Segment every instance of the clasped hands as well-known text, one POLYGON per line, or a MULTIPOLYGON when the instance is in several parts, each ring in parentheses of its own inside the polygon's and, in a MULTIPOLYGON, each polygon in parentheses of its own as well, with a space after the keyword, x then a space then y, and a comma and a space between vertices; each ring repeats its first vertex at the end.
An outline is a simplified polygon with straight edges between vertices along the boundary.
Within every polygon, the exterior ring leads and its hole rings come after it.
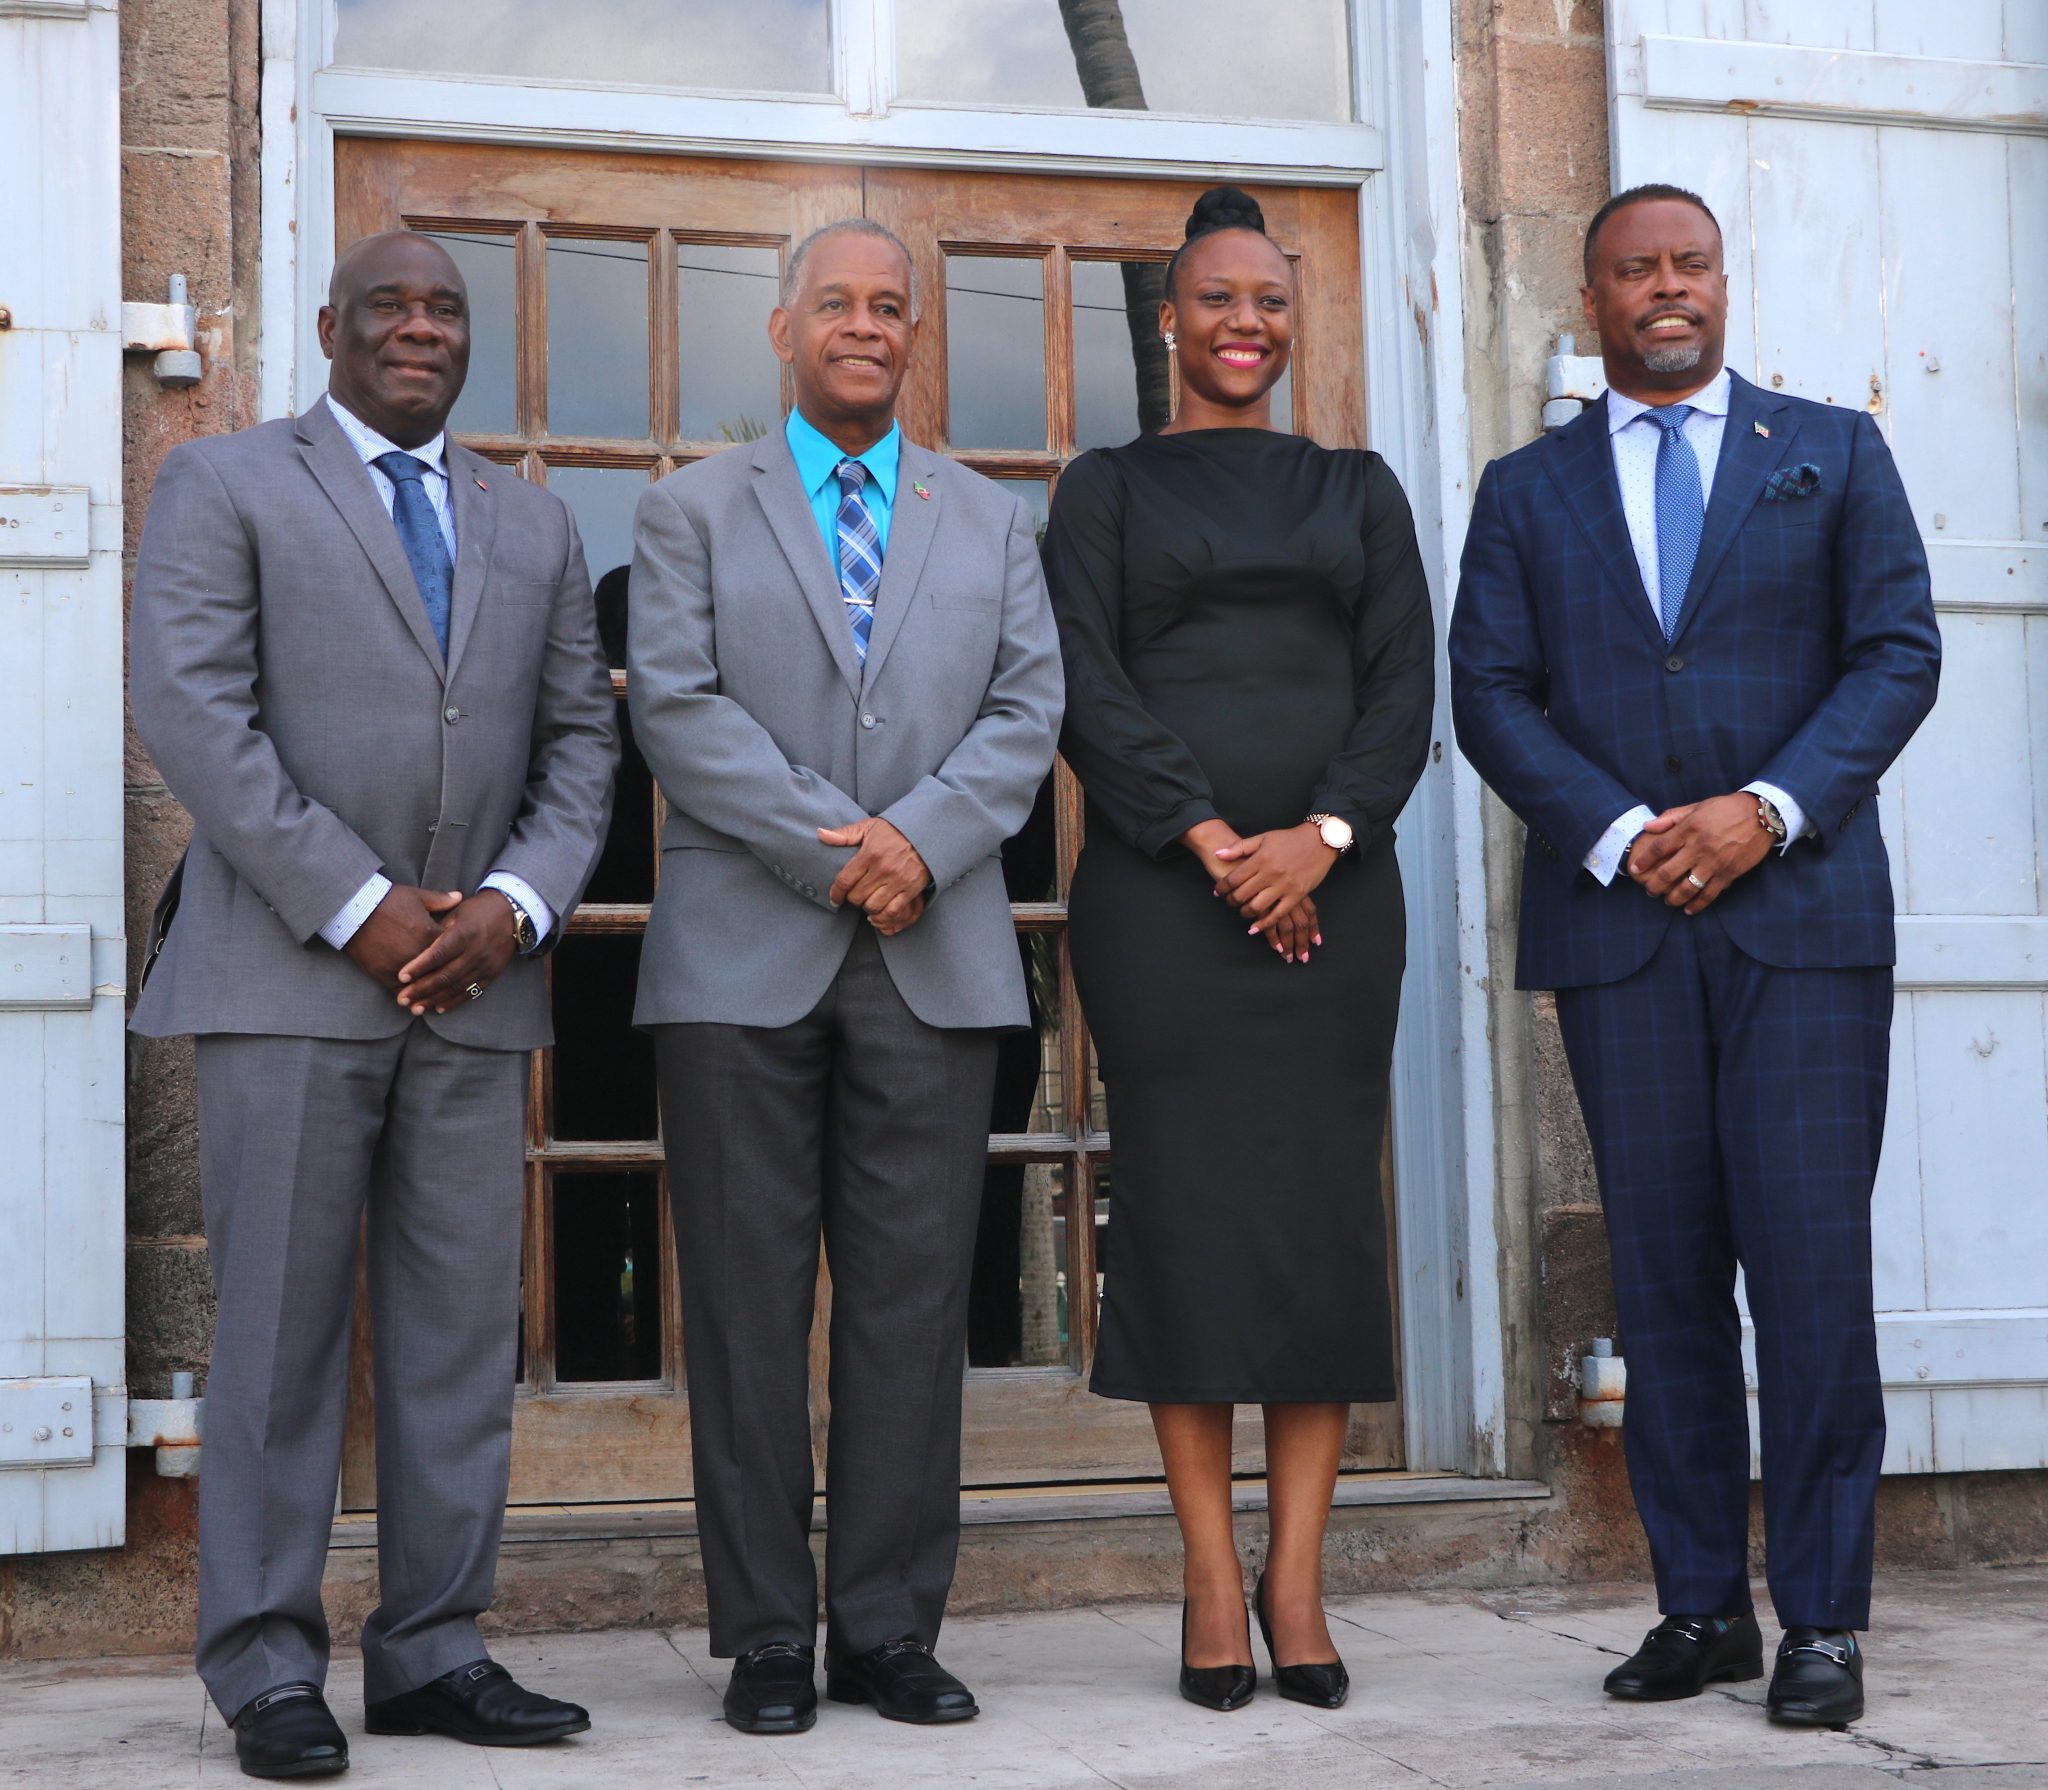
POLYGON ((1627 874, 1651 896, 1694 916, 1703 912, 1735 881, 1763 862, 1775 840, 1759 822, 1756 796, 1744 791, 1672 808, 1650 820, 1629 847, 1625 859, 1627 874))
POLYGON ((1324 843, 1317 828, 1305 822, 1297 826, 1241 838, 1224 820, 1212 819, 1195 824, 1180 839, 1211 875, 1215 894, 1251 923, 1248 934, 1262 938, 1289 963, 1308 963, 1311 946, 1323 944, 1313 893, 1333 867, 1337 854, 1324 843))
POLYGON ((924 913, 931 874, 922 857, 894 824, 879 816, 847 825, 818 829, 819 840, 827 846, 854 848, 854 855, 840 870, 828 892, 828 901, 836 908, 850 902, 864 911, 870 924, 884 937, 892 936, 915 924, 924 913))
POLYGON ((459 891, 438 891, 402 884, 393 886, 342 949, 357 966, 392 993, 397 1003, 417 1017, 431 1011, 444 1014, 474 998, 470 989, 486 990, 504 970, 516 950, 516 920, 509 899, 492 887, 465 898, 459 891))

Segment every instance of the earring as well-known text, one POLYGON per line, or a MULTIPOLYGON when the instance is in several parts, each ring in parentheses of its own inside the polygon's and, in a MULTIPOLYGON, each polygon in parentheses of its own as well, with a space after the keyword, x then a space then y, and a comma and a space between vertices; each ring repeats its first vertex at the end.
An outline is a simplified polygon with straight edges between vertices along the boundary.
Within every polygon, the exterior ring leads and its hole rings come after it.
POLYGON ((1175 332, 1171 330, 1163 331, 1161 339, 1166 349, 1169 353, 1176 351, 1177 344, 1175 332))

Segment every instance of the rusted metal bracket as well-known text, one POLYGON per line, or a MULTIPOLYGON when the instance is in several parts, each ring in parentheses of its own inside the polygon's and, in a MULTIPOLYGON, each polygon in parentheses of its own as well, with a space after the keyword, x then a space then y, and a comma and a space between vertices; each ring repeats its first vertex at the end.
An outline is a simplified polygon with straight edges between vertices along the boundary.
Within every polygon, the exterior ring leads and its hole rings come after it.
POLYGON ((189 301, 186 276, 175 274, 168 278, 168 303, 122 303, 123 352, 146 352, 155 355, 154 374, 165 387, 183 387, 198 383, 203 374, 203 362, 197 346, 197 311, 189 301))

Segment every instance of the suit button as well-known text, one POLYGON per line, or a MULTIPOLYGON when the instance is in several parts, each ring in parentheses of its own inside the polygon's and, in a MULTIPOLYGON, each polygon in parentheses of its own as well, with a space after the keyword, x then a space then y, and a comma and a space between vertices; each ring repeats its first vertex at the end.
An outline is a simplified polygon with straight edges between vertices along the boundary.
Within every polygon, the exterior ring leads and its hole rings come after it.
POLYGON ((1673 654, 1664 661, 1664 668, 1671 673, 1676 673, 1685 669, 1686 661, 1682 655, 1673 654))
POLYGON ((462 717, 462 713, 458 708, 451 706, 444 710, 444 721, 451 726, 457 724, 462 717))
POLYGON ((878 718, 871 713, 863 713, 860 718, 860 724, 864 730, 873 730, 878 724, 878 718))
POLYGON ((1667 771, 1676 773, 1683 769, 1683 761, 1678 755, 1667 755, 1664 760, 1664 767, 1667 771))

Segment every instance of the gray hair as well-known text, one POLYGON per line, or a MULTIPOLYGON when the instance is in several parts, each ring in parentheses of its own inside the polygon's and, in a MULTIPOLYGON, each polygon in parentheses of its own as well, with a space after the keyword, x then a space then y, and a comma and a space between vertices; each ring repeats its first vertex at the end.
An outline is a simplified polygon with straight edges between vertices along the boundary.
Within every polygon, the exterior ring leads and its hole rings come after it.
POLYGON ((801 289, 805 264, 813 248, 823 239, 840 234, 860 234, 887 242, 902 255, 910 274, 910 299, 913 319, 920 309, 916 264, 908 248, 894 232, 879 222, 861 216, 852 216, 823 224, 802 239, 791 254, 783 271, 779 293, 780 303, 785 306, 792 305, 801 289))

